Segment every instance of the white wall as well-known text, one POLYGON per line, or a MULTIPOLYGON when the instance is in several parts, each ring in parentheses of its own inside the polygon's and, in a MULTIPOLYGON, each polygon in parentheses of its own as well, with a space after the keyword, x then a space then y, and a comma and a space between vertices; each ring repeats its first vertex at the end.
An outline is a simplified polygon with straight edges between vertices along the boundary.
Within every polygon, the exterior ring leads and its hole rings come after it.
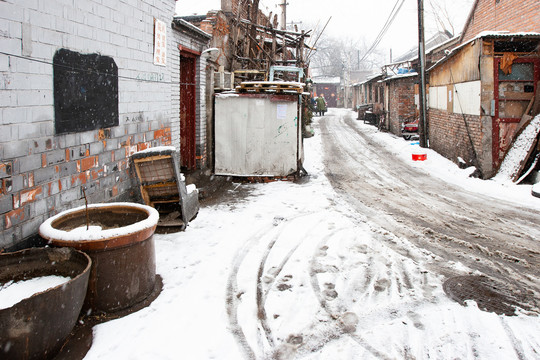
POLYGON ((430 87, 429 92, 429 104, 430 108, 448 111, 448 104, 451 103, 452 108, 452 112, 460 114, 476 115, 480 115, 480 104, 481 82, 479 81, 471 81, 462 83, 454 84, 452 91, 446 86, 430 87))
POLYGON ((481 81, 470 81, 472 82, 459 83, 454 85, 454 90, 453 113, 460 113, 472 115, 480 115, 481 103, 481 81))

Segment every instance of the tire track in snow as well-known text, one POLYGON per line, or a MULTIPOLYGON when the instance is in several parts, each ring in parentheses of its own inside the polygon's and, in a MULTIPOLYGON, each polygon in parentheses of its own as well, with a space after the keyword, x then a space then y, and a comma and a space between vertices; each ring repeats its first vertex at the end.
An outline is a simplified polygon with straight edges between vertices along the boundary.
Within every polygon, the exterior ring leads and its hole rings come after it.
POLYGON ((272 332, 267 320, 265 306, 267 297, 270 290, 275 283, 281 272, 291 257, 296 251, 301 244, 301 241, 296 243, 296 244, 288 253, 277 267, 272 267, 272 274, 273 278, 267 282, 267 287, 265 291, 263 291, 263 277, 266 264, 273 247, 278 239, 277 236, 269 245, 266 252, 263 257, 260 264, 257 279, 257 299, 258 315, 261 325, 265 332, 265 335, 271 347, 275 346, 273 339, 272 332))
MULTIPOLYGON (((263 238, 267 243, 257 269, 257 275, 255 283, 255 296, 257 320, 262 329, 262 334, 258 331, 259 340, 263 335, 270 347, 270 351, 274 351, 275 345, 271 327, 268 324, 265 306, 267 295, 278 276, 296 250, 303 243, 299 240, 282 260, 279 265, 273 269, 274 273, 274 277, 265 292, 263 288, 264 269, 270 255, 274 247, 279 241, 286 226, 293 226, 295 220, 313 215, 315 213, 303 213, 283 219, 287 222, 269 225, 258 231, 254 235, 250 236, 250 240, 240 248, 237 254, 228 278, 226 296, 226 305, 231 331, 243 351, 246 358, 257 360, 258 356, 250 345, 247 339, 244 331, 238 320, 238 307, 241 303, 240 299, 245 294, 239 291, 237 280, 241 266, 252 252, 256 250, 257 245, 261 244, 263 238)), ((262 354, 265 354, 264 346, 260 339, 258 342, 262 354)), ((299 237, 300 240, 305 237, 299 237)))
POLYGON ((250 236, 248 241, 238 251, 227 281, 226 292, 226 309, 231 330, 231 332, 242 350, 246 358, 254 360, 257 358, 245 335, 245 334, 238 320, 238 307, 240 303, 240 299, 243 294, 239 292, 237 280, 238 272, 241 265, 245 258, 252 249, 264 234, 272 230, 273 226, 270 225, 258 231, 252 236, 250 236))
POLYGON ((502 326, 508 337, 510 339, 517 357, 520 360, 526 360, 526 356, 524 355, 524 351, 521 343, 516 337, 507 322, 504 318, 500 318, 500 319, 502 326))
MULTIPOLYGON (((371 130, 360 129, 352 119, 335 118, 331 122, 324 119, 319 121, 327 154, 333 154, 324 161, 328 167, 328 177, 338 192, 345 195, 347 200, 360 212, 366 215, 369 220, 397 235, 410 239, 437 254, 443 259, 455 259, 503 281, 510 277, 516 290, 531 288, 540 293, 539 278, 540 258, 528 250, 537 243, 533 240, 539 229, 531 224, 537 223, 538 215, 528 214, 499 200, 494 207, 481 207, 491 198, 476 194, 464 193, 463 189, 445 183, 441 189, 439 179, 433 178, 395 159, 395 155, 373 141, 366 133, 371 130), (467 221, 451 216, 457 212, 463 212, 476 221, 467 221), (381 159, 386 159, 383 165, 373 165, 381 159), (375 175, 378 181, 372 181, 375 175), (501 225, 502 218, 506 225, 501 225)), ((442 262, 438 262, 436 270, 448 276, 454 276, 456 271, 442 262)))

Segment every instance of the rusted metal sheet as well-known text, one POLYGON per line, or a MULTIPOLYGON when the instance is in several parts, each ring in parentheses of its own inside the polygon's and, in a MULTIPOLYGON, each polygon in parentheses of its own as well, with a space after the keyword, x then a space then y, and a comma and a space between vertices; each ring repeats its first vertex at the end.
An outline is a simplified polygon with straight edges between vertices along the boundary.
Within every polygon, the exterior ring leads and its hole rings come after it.
POLYGON ((46 359, 54 357, 63 343, 74 327, 82 307, 86 292, 92 263, 88 255, 70 248, 32 248, 13 253, 0 255, 0 285, 10 281, 26 280, 37 277, 55 275, 72 278, 65 283, 27 298, 8 308, 0 310, 0 359, 46 359))
POLYGON ((154 290, 156 269, 155 258, 155 250, 153 236, 140 241, 135 242, 128 246, 117 248, 101 250, 84 250, 92 258, 93 264, 92 271, 88 286, 88 292, 83 309, 91 309, 92 313, 107 312, 112 312, 127 308, 145 299, 154 290))

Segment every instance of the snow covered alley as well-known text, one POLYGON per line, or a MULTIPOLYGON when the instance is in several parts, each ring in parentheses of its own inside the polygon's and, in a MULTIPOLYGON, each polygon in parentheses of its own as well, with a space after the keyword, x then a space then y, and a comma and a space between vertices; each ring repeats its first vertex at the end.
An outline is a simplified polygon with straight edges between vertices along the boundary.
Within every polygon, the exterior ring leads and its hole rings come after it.
MULTIPOLYGON (((150 306, 128 316, 95 326, 92 346, 85 359, 365 359, 433 358, 540 359, 540 321, 535 311, 517 310, 517 316, 505 316, 480 310, 474 300, 463 306, 449 298, 442 288, 448 275, 486 274, 483 270, 492 267, 501 274, 513 274, 512 267, 477 256, 481 265, 476 269, 470 255, 460 249, 458 256, 443 258, 437 246, 420 246, 417 233, 398 212, 383 211, 362 197, 355 198, 344 195, 347 186, 358 186, 358 191, 374 192, 387 184, 373 175, 368 184, 356 184, 327 176, 336 164, 331 165, 323 151, 330 151, 328 143, 323 147, 323 138, 336 132, 331 123, 348 121, 355 113, 332 108, 328 116, 314 120, 315 136, 305 141, 305 168, 311 175, 303 181, 240 185, 230 195, 242 188, 249 193, 234 201, 203 207, 185 232, 156 236, 157 274, 163 278, 163 291, 150 306)), ((435 153, 428 151, 428 160, 420 164, 409 161, 411 144, 387 134, 375 133, 373 127, 356 122, 353 126, 395 154, 402 167, 418 168, 436 181, 446 181, 449 191, 439 196, 458 203, 464 193, 455 198, 454 190, 464 188, 484 199, 530 209, 531 218, 538 220, 539 200, 530 196, 530 187, 467 178, 470 170, 461 170, 435 153)), ((369 162, 358 153, 357 141, 340 134, 343 148, 351 152, 359 171, 380 175, 387 171, 382 162, 371 153, 369 162)), ((530 243, 529 271, 524 281, 538 284, 538 245, 530 243)), ((400 184, 395 183, 395 190, 373 198, 382 204, 399 195, 400 184)), ((487 225, 464 210, 462 214, 454 214, 454 218, 487 225)), ((455 240, 447 236, 447 252, 455 248, 455 240)), ((440 215, 436 200, 430 205, 435 217, 440 215)), ((418 195, 418 202, 430 201, 426 196, 418 195)), ((523 230, 538 236, 538 228, 523 230)))

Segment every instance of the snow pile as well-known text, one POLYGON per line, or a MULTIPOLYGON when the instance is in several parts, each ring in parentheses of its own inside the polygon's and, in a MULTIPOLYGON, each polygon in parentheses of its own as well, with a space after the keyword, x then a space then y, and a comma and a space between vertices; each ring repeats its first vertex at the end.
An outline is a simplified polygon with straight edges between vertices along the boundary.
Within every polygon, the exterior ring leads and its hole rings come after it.
POLYGON ((148 154, 155 153, 162 153, 175 152, 176 150, 177 149, 173 146, 156 146, 158 147, 153 147, 142 150, 135 153, 136 154, 145 154, 150 153, 148 154))
MULTIPOLYGON (((368 126, 368 129, 363 129, 364 132, 368 132, 371 139, 383 145, 398 158, 412 166, 431 175, 468 190, 493 197, 497 199, 508 201, 540 210, 540 203, 537 198, 531 196, 531 185, 517 185, 508 181, 502 181, 484 180, 469 176, 476 170, 472 166, 468 168, 464 169, 459 168, 456 164, 429 148, 420 148, 418 141, 410 142, 404 141, 403 139, 392 134, 378 131, 376 127, 368 126), (426 161, 412 161, 411 154, 420 151, 428 155, 426 161)), ((361 127, 365 125, 357 122, 356 126, 361 127)))
POLYGON ((47 290, 68 282, 72 278, 54 275, 38 277, 27 280, 24 280, 16 282, 10 281, 0 286, 0 310, 9 308, 23 300, 36 294, 47 290))
POLYGON ((533 185, 533 186, 531 190, 534 196, 539 197, 540 197, 540 182, 533 185))
POLYGON ((523 130, 513 142, 502 163, 497 174, 493 179, 497 181, 506 181, 513 180, 513 177, 516 176, 521 166, 538 135, 540 131, 540 115, 537 115, 523 130))
POLYGON ((197 192, 198 194, 198 190, 195 184, 190 184, 186 186, 186 190, 188 194, 190 194, 194 192, 197 192))

